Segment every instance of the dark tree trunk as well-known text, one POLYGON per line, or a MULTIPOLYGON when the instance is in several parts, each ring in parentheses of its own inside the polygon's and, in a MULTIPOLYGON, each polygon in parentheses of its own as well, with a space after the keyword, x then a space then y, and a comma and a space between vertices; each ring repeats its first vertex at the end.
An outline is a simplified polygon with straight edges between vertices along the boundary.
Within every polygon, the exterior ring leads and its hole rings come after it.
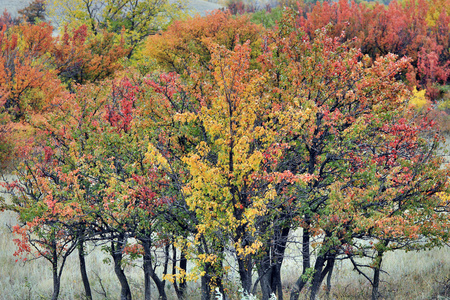
MULTIPOLYGON (((188 261, 184 249, 181 249, 180 258, 180 262, 179 266, 181 270, 183 270, 186 274, 187 268, 187 263, 188 261)), ((180 280, 179 289, 179 296, 180 300, 184 300, 187 287, 187 282, 184 278, 181 282, 180 280)))
POLYGON ((330 268, 327 275, 327 285, 326 294, 328 299, 330 299, 331 285, 331 280, 334 267, 335 259, 332 259, 332 261, 330 261, 327 263, 327 267, 329 262, 330 266, 330 268))
POLYGON ((148 239, 145 239, 141 240, 144 250, 144 271, 146 275, 147 278, 148 274, 155 284, 158 290, 159 295, 158 298, 160 300, 167 300, 167 296, 165 292, 165 281, 161 280, 155 272, 155 271, 153 267, 151 255, 151 245, 149 240, 148 239))
POLYGON ((52 247, 52 265, 53 285, 53 289, 52 300, 57 300, 59 296, 60 288, 60 277, 58 273, 58 259, 57 255, 56 244, 54 243, 51 245, 55 247, 52 247))
MULTIPOLYGON (((290 300, 298 300, 299 298, 300 293, 306 284, 308 279, 304 278, 307 272, 310 268, 310 233, 307 227, 303 229, 302 242, 302 248, 303 266, 302 275, 299 277, 291 291, 290 300)), ((307 226, 309 225, 308 223, 307 226)))
POLYGON ((372 300, 377 300, 378 298, 379 290, 379 286, 381 269, 382 261, 385 249, 389 243, 389 241, 384 241, 383 244, 382 248, 377 251, 376 264, 375 262, 374 271, 374 275, 372 289, 372 300))
POLYGON ((272 291, 278 296, 278 300, 283 300, 283 294, 281 276, 281 269, 284 258, 286 248, 289 234, 290 230, 290 225, 286 225, 281 231, 279 235, 276 240, 275 248, 273 256, 275 260, 272 273, 272 291))
POLYGON ((150 275, 151 261, 151 256, 150 258, 144 253, 143 261, 144 277, 144 299, 147 300, 151 300, 151 279, 150 275))
POLYGON ((378 299, 378 295, 380 276, 380 267, 382 259, 382 257, 380 257, 379 260, 380 265, 374 267, 374 274, 372 292, 372 300, 376 300, 378 299))
POLYGON ((86 269, 85 255, 84 246, 85 239, 84 235, 84 231, 79 237, 80 238, 78 246, 78 254, 80 267, 80 271, 84 288, 85 292, 85 296, 87 300, 91 300, 92 298, 91 288, 86 269))
MULTIPOLYGON (((263 257, 258 265, 258 270, 257 268, 259 279, 259 283, 261 288, 262 296, 262 300, 267 300, 269 299, 272 292, 271 281, 273 268, 271 267, 270 254, 270 249, 267 249, 263 257)), ((255 292, 256 288, 256 286, 255 285, 253 292, 255 292)))
POLYGON ((315 300, 317 297, 317 295, 323 279, 322 272, 323 269, 326 261, 323 255, 319 255, 316 259, 314 267, 314 272, 313 279, 311 285, 311 289, 310 300, 315 300))
POLYGON ((312 281, 310 290, 311 292, 310 296, 310 300, 315 300, 317 297, 321 286, 323 281, 329 272, 332 272, 334 265, 336 255, 333 251, 329 251, 324 254, 317 257, 315 262, 314 269, 314 273, 312 281), (326 261, 326 266, 324 265, 326 261))
POLYGON ((201 277, 201 300, 211 300, 211 278, 209 274, 209 270, 210 271, 208 266, 206 263, 205 270, 206 274, 202 276, 201 277))
POLYGON ((242 287, 245 293, 249 294, 253 291, 251 290, 252 286, 252 263, 251 256, 249 255, 245 257, 239 257, 238 255, 238 271, 240 276, 242 287))
POLYGON ((113 258, 114 264, 114 270, 117 277, 121 286, 121 300, 130 300, 132 299, 130 287, 127 280, 126 276, 121 266, 123 254, 122 251, 126 241, 125 237, 120 237, 118 241, 111 241, 111 254, 113 258))

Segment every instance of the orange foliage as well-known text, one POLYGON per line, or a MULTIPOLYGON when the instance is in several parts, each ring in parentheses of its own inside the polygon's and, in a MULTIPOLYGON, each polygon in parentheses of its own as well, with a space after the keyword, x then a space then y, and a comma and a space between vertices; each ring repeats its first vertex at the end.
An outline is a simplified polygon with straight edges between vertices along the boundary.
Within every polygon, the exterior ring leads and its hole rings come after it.
POLYGON ((252 57, 255 58, 260 53, 261 37, 263 30, 262 26, 251 23, 248 16, 232 17, 229 12, 215 11, 204 17, 197 16, 190 20, 180 21, 174 22, 167 30, 159 35, 149 37, 146 42, 143 54, 156 59, 158 63, 167 69, 183 73, 186 68, 198 61, 198 65, 205 67, 209 65, 211 54, 207 46, 207 39, 231 50, 236 46, 236 43, 242 43, 249 40, 252 48, 252 57))

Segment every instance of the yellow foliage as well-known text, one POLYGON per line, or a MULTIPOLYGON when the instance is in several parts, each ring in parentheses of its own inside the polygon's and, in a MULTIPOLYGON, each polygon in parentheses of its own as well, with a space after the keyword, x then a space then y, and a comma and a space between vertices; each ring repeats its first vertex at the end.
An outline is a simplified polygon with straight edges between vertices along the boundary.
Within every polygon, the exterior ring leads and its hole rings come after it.
POLYGON ((432 27, 435 26, 442 12, 443 13, 447 15, 447 16, 450 15, 450 0, 428 0, 429 7, 428 10, 426 18, 427 24, 432 27))
POLYGON ((412 95, 410 99, 410 106, 414 107, 414 108, 419 110, 426 106, 428 102, 425 96, 426 90, 424 89, 420 91, 417 90, 415 86, 413 92, 412 90, 412 95))
POLYGON ((166 159, 156 148, 153 144, 149 143, 148 147, 147 152, 145 155, 145 163, 151 163, 155 165, 160 168, 162 167, 166 168, 170 168, 166 159))

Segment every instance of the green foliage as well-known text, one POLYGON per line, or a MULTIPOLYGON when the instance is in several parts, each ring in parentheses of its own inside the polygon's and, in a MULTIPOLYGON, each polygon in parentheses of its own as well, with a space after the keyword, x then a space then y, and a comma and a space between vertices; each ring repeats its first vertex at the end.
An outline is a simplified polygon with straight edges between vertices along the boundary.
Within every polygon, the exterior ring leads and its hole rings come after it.
POLYGON ((118 34, 124 30, 123 34, 127 45, 133 49, 146 37, 163 29, 174 19, 180 18, 185 15, 183 1, 153 0, 109 0, 105 1, 95 0, 73 0, 67 1, 53 0, 48 3, 48 12, 50 17, 62 28, 66 26, 73 28, 84 24, 95 33, 99 33, 104 30, 118 34))
POLYGON ((262 25, 266 28, 273 28, 281 18, 283 14, 283 8, 279 6, 277 6, 269 11, 263 10, 258 11, 252 14, 251 17, 251 21, 257 24, 261 24, 262 25))
POLYGON ((22 20, 31 24, 34 24, 38 22, 45 21, 46 6, 45 1, 46 0, 33 0, 28 6, 23 9, 18 11, 18 13, 21 17, 22 20))

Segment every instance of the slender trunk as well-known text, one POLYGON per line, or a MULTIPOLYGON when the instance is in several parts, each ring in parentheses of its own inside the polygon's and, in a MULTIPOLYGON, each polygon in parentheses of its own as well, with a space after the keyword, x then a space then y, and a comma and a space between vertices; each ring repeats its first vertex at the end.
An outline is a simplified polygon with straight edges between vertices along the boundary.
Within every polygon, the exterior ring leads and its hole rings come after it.
POLYGON ((336 252, 331 249, 324 254, 317 257, 314 267, 314 272, 313 279, 311 287, 311 292, 310 299, 315 300, 317 297, 321 286, 323 281, 327 275, 327 274, 331 276, 330 273, 333 269, 336 256, 336 252), (324 265, 326 261, 326 266, 324 265))
POLYGON ((91 300, 92 298, 91 288, 86 269, 85 255, 84 246, 85 241, 84 230, 79 236, 80 239, 78 245, 78 254, 80 267, 80 271, 84 288, 85 292, 85 296, 87 300, 91 300))
POLYGON ((145 300, 151 300, 151 279, 150 275, 151 261, 151 256, 150 259, 146 253, 144 253, 143 261, 144 277, 144 296, 145 300))
POLYGON ((308 270, 310 269, 310 233, 308 228, 309 224, 308 222, 304 229, 303 228, 302 243, 302 248, 303 266, 302 275, 299 277, 291 291, 290 300, 298 300, 299 298, 300 293, 306 284, 307 282, 307 278, 305 278, 308 270))
POLYGON ((318 294, 323 278, 322 271, 326 261, 323 255, 319 255, 316 259, 314 267, 314 273, 311 288, 310 300, 315 300, 318 294))
MULTIPOLYGON (((273 294, 277 295, 279 300, 283 299, 282 283, 281 278, 281 268, 283 261, 290 229, 289 225, 280 230, 279 227, 275 229, 272 238, 273 243, 261 251, 260 258, 257 263, 258 279, 253 288, 253 294, 256 294, 256 289, 258 282, 261 289, 262 295, 262 300, 270 299, 271 295, 273 294)), ((268 226, 262 229, 263 232, 267 230, 268 226)))
MULTIPOLYGON (((270 249, 267 249, 263 257, 260 261, 257 269, 259 278, 259 282, 262 294, 262 300, 267 300, 269 299, 272 292, 271 283, 270 278, 271 280, 273 268, 271 267, 270 254, 270 249)), ((256 289, 256 285, 253 290, 254 293, 256 289)))
POLYGON ((122 252, 126 239, 121 236, 117 242, 113 241, 111 243, 111 253, 113 258, 114 264, 114 269, 115 273, 118 278, 119 282, 121 285, 121 300, 130 300, 132 299, 130 287, 127 280, 126 276, 123 270, 121 265, 122 261, 122 256, 123 256, 122 252))
POLYGON ((165 292, 165 281, 161 280, 155 272, 152 265, 151 249, 151 245, 149 240, 145 239, 141 240, 144 250, 144 261, 146 264, 144 272, 148 272, 148 274, 151 278, 155 284, 158 290, 159 295, 158 298, 160 300, 167 300, 167 296, 165 292))
POLYGON ((330 262, 330 261, 326 264, 330 263, 330 269, 328 272, 327 277, 327 287, 326 291, 327 299, 330 299, 331 285, 331 280, 334 267, 335 259, 334 259, 330 262))
POLYGON ((209 264, 205 264, 204 269, 205 273, 206 271, 205 275, 201 276, 201 300, 211 300, 211 278, 209 273, 210 269, 208 265, 209 264))
POLYGON ((277 296, 278 294, 278 300, 282 300, 284 299, 282 286, 281 275, 281 264, 280 266, 276 266, 276 273, 274 276, 274 277, 276 280, 276 284, 277 286, 275 290, 274 288, 274 294, 275 292, 277 296))
MULTIPOLYGON (((188 261, 186 256, 185 249, 181 249, 180 258, 180 262, 179 266, 181 270, 183 270, 186 275, 187 267, 187 263, 188 261)), ((185 278, 184 278, 180 280, 179 288, 180 298, 181 296, 180 300, 185 299, 185 295, 187 287, 187 282, 185 278)))
POLYGON ((275 260, 274 270, 272 274, 272 291, 278 295, 278 300, 283 300, 283 294, 281 276, 281 269, 283 262, 289 234, 290 230, 290 225, 284 227, 281 231, 279 236, 276 240, 275 248, 273 256, 275 260))
POLYGON ((384 241, 383 243, 382 241, 382 246, 377 252, 377 256, 375 262, 374 270, 374 274, 372 290, 372 300, 377 300, 378 298, 379 290, 379 286, 381 269, 382 261, 385 249, 387 246, 389 242, 388 241, 384 241))
POLYGON ((243 290, 245 293, 249 294, 253 291, 251 291, 252 283, 252 271, 251 256, 247 255, 249 256, 243 257, 239 257, 238 255, 238 270, 240 277, 243 290))
MULTIPOLYGON (((182 278, 180 278, 179 282, 179 286, 178 284, 178 280, 175 279, 173 282, 174 289, 179 300, 184 300, 184 291, 181 287, 181 285, 186 281, 182 278)), ((176 267, 178 259, 177 256, 177 250, 174 244, 172 244, 172 275, 176 276, 177 272, 177 268, 176 267)), ((180 270, 182 265, 182 260, 183 254, 181 251, 180 258, 180 270)), ((184 269, 182 269, 182 270, 186 270, 184 269)))
POLYGON ((52 243, 52 265, 53 285, 53 289, 52 300, 57 300, 59 296, 60 288, 60 277, 58 273, 58 259, 56 247, 56 243, 52 243))
MULTIPOLYGON (((379 283, 380 275, 380 266, 376 266, 375 268, 374 266, 374 275, 372 291, 372 300, 377 300, 378 298, 379 283)), ((380 257, 379 261, 381 266, 382 257, 380 257)))

